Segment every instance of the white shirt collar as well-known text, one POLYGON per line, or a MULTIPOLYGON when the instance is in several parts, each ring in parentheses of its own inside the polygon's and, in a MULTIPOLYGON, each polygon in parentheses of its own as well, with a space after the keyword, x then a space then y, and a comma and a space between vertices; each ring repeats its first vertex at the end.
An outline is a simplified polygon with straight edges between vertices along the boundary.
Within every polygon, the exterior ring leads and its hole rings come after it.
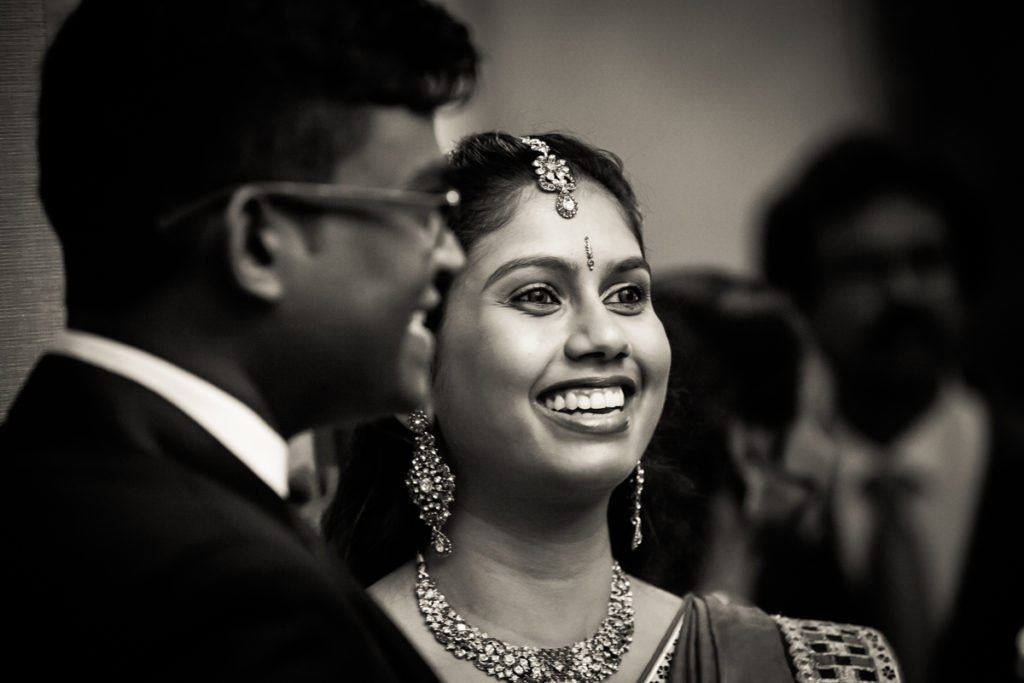
POLYGON ((284 439, 247 405, 211 383, 163 359, 129 345, 90 333, 69 329, 60 334, 48 352, 75 358, 120 375, 149 389, 174 405, 200 425, 280 496, 285 498, 288 493, 288 446, 284 439))
POLYGON ((839 422, 835 435, 844 455, 843 466, 848 477, 855 478, 861 483, 877 473, 881 467, 910 477, 926 488, 951 480, 955 482, 965 465, 965 460, 973 459, 985 443, 985 409, 979 397, 960 382, 951 382, 942 388, 932 405, 889 445, 884 447, 876 445, 844 422, 839 422))
POLYGON ((834 503, 841 562, 850 578, 863 578, 867 569, 866 549, 870 546, 874 523, 870 501, 864 491, 865 482, 883 469, 908 477, 920 485, 916 495, 910 500, 908 512, 929 572, 928 591, 934 616, 939 624, 948 616, 957 589, 973 526, 987 464, 990 429, 987 411, 981 398, 960 382, 951 382, 942 388, 933 405, 891 444, 884 448, 874 444, 847 425, 841 425, 837 432, 838 465, 834 503))

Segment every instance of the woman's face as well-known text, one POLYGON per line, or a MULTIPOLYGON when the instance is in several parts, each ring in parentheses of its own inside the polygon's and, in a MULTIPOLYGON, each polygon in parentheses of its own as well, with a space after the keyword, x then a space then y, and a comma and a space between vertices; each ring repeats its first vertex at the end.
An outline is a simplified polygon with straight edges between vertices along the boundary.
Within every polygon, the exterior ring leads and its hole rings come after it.
POLYGON ((648 444, 663 406, 671 354, 663 328, 650 303, 650 271, 615 199, 592 183, 583 182, 576 193, 581 205, 577 216, 566 221, 555 212, 555 196, 531 188, 524 190, 514 217, 504 227, 481 238, 468 252, 468 266, 452 285, 439 338, 438 370, 434 385, 435 410, 460 479, 459 486, 497 494, 526 486, 533 493, 560 496, 605 494, 627 477, 648 444), (589 242, 595 265, 588 269, 585 242, 589 242))

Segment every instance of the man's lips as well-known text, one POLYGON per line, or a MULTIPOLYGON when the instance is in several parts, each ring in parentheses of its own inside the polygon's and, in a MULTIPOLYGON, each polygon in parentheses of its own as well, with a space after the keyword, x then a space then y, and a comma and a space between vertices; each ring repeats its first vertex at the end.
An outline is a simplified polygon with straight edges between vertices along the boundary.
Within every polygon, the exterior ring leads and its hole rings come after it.
POLYGON ((425 289, 417 305, 417 310, 422 312, 428 315, 438 307, 441 302, 441 296, 437 289, 431 285, 425 289))
POLYGON ((436 321, 440 311, 441 296, 437 289, 431 285, 426 288, 412 313, 409 324, 409 329, 433 339, 436 321))

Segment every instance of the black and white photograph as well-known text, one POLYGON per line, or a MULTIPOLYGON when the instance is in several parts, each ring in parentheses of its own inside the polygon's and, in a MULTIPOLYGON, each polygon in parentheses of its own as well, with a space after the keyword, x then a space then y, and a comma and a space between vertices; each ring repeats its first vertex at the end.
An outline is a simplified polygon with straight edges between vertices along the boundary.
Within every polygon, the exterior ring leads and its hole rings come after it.
POLYGON ((1024 230, 1020 219, 1022 45, 1012 3, 831 0, 0 0, 0 501, 4 680, 195 681, 317 683, 1024 683, 1024 230))

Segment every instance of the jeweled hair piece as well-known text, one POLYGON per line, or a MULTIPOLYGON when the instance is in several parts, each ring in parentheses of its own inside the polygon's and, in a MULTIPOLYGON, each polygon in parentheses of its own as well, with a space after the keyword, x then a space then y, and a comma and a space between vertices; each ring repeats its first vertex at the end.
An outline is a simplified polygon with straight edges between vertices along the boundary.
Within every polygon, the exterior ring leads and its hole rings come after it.
POLYGON ((579 204, 574 194, 576 187, 576 180, 564 159, 556 157, 545 142, 537 138, 523 137, 521 141, 540 154, 533 162, 539 186, 544 192, 557 192, 556 203, 556 212, 565 219, 571 219, 577 214, 579 204))

